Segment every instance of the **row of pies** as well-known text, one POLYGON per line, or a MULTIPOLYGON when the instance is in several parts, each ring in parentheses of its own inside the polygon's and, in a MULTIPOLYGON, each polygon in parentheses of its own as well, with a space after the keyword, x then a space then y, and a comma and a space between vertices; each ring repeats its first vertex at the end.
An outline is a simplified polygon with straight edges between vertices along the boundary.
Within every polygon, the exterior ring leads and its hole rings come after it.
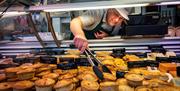
POLYGON ((112 74, 107 73, 103 73, 104 77, 104 80, 99 80, 94 73, 92 67, 80 66, 76 69, 66 70, 57 69, 57 65, 49 64, 45 64, 39 63, 37 64, 24 64, 18 67, 11 68, 7 68, 4 70, 4 74, 0 74, 0 91, 12 91, 12 89, 15 91, 46 91, 50 91, 54 90, 59 91, 98 91, 98 90, 105 91, 135 91, 133 90, 140 91, 163 91, 161 87, 163 86, 168 88, 171 89, 166 91, 171 91, 174 89, 173 91, 179 91, 179 89, 175 87, 171 86, 173 85, 169 83, 167 83, 168 77, 164 74, 166 73, 159 72, 149 71, 145 69, 139 69, 141 68, 133 69, 132 69, 124 76, 125 78, 116 79, 116 71, 114 71, 112 67, 112 70, 111 68, 112 74), (146 90, 141 90, 144 89, 146 90))

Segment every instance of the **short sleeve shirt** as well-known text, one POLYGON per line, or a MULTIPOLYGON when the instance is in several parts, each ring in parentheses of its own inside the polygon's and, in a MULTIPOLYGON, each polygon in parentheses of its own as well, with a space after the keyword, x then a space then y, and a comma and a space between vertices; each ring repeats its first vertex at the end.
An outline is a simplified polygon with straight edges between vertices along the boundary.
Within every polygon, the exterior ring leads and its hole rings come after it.
POLYGON ((81 21, 83 25, 83 29, 87 30, 88 31, 89 30, 93 30, 101 21, 103 17, 103 22, 107 22, 106 21, 105 19, 107 10, 89 10, 87 11, 80 16, 81 21))

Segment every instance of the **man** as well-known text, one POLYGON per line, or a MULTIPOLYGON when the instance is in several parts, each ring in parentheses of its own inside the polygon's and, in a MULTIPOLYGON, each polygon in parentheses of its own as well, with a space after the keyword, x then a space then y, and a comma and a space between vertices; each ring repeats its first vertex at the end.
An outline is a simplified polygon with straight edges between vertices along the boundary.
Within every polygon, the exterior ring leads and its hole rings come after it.
POLYGON ((82 52, 84 52, 85 49, 88 48, 88 43, 87 39, 101 39, 110 35, 111 35, 114 26, 118 25, 122 25, 125 20, 129 20, 127 11, 124 9, 119 9, 109 8, 111 9, 103 10, 90 10, 88 11, 84 14, 78 17, 73 19, 70 24, 70 29, 74 36, 74 43, 77 48, 82 52))

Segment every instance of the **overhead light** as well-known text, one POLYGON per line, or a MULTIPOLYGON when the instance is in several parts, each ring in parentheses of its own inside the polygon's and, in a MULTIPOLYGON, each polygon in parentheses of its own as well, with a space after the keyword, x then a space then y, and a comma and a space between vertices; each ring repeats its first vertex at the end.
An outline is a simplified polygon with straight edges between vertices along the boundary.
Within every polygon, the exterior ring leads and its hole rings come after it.
POLYGON ((180 1, 174 1, 170 2, 162 2, 158 4, 155 5, 175 5, 180 4, 180 1))
POLYGON ((90 6, 82 7, 77 8, 79 7, 75 7, 65 8, 57 7, 57 9, 46 9, 42 11, 48 12, 52 12, 65 11, 71 11, 84 10, 89 10, 102 9, 115 8, 122 8, 135 7, 147 6, 150 4, 148 3, 144 3, 142 4, 132 4, 120 5, 116 5, 102 6, 98 6, 94 7, 90 6))
MULTIPOLYGON (((5 12, 2 17, 3 18, 16 16, 28 14, 27 12, 19 12, 16 11, 12 12, 5 12)), ((2 13, 1 11, 0 14, 2 13)))

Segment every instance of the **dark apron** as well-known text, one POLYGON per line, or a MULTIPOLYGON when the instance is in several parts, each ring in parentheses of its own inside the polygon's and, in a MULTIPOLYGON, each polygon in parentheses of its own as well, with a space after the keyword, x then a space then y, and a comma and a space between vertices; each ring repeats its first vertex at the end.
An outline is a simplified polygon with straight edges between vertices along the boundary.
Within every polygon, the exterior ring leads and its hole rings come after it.
MULTIPOLYGON (((94 34, 95 32, 99 32, 100 30, 105 31, 102 27, 103 21, 103 19, 104 15, 103 15, 99 24, 92 30, 83 30, 85 35, 87 39, 96 39, 95 35, 94 34)), ((74 37, 72 33, 71 34, 70 39, 73 39, 74 37)))

